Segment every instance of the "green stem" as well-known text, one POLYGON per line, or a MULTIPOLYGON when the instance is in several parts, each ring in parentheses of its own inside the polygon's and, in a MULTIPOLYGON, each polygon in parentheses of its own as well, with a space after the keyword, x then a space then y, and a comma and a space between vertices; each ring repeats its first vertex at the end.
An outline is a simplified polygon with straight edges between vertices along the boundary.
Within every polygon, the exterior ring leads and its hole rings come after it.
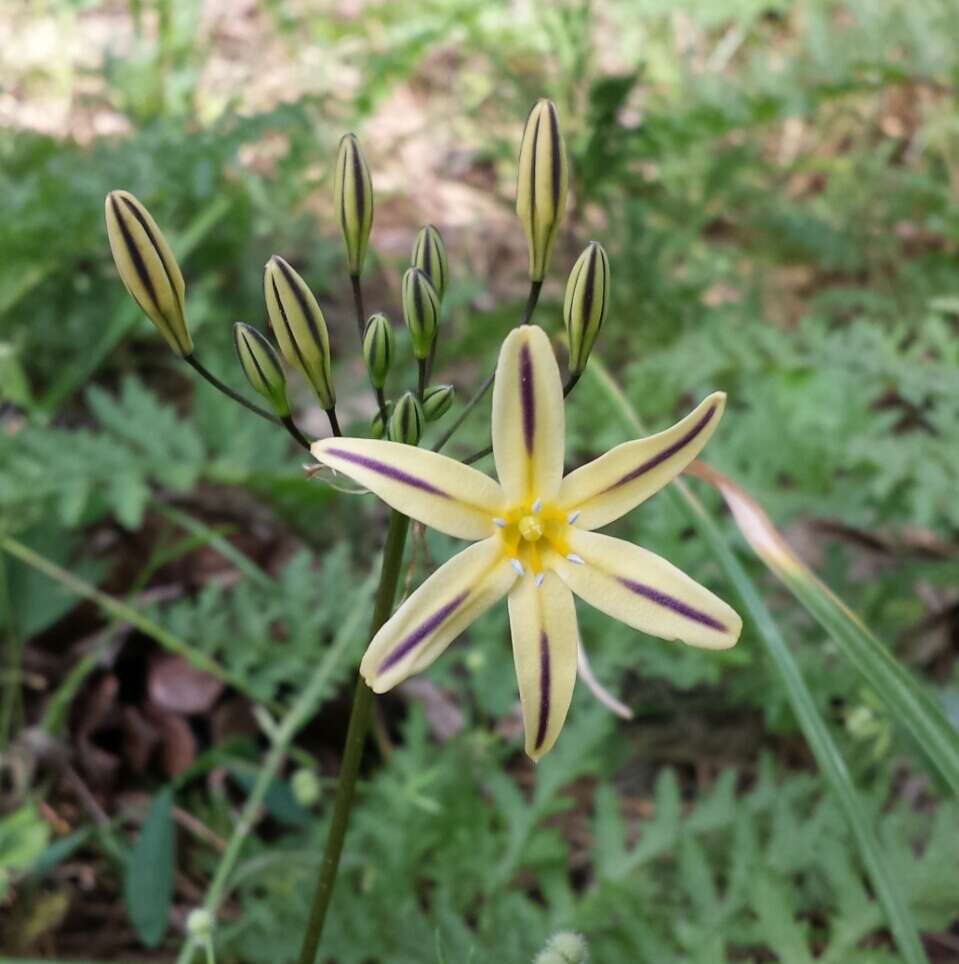
POLYGON ((0 748, 6 748, 16 719, 21 716, 22 652, 21 639, 17 628, 16 619, 10 596, 7 570, 4 558, 0 553, 0 623, 6 627, 8 658, 9 684, 4 688, 0 713, 0 748))
MULTIPOLYGON (((298 960, 299 964, 313 964, 322 933, 326 915, 332 895, 347 828, 372 707, 373 693, 362 678, 358 677, 334 804, 333 813, 311 907, 308 924, 298 960)), ((409 518, 392 509, 383 557, 379 584, 376 593, 370 631, 371 639, 391 615, 401 570, 403 554, 409 525, 409 518)))
MULTIPOLYGON (((264 800, 289 750, 290 744, 296 735, 313 716, 329 682, 332 673, 351 642, 355 639, 365 606, 358 605, 341 628, 310 681, 298 697, 271 737, 271 745, 245 803, 207 892, 202 906, 215 917, 227 893, 227 886, 244 844, 254 827, 264 800)), ((181 950, 176 964, 190 964, 196 941, 187 940, 181 950)), ((371 587, 368 582, 360 594, 361 600, 366 601, 371 587)))
POLYGON ((418 359, 418 374, 417 397, 422 404, 427 386, 428 373, 427 370, 428 363, 428 359, 418 359))
MULTIPOLYGON (((292 416, 288 415, 281 419, 283 426, 294 440, 304 449, 310 450, 310 443, 295 424, 292 416)), ((335 420, 335 414, 331 419, 331 425, 335 420)), ((339 434, 337 431, 333 434, 339 434)))
POLYGON ((196 370, 200 375, 218 390, 239 404, 263 418, 275 424, 282 424, 280 419, 259 406, 249 401, 217 378, 196 358, 195 354, 183 356, 183 360, 196 370))

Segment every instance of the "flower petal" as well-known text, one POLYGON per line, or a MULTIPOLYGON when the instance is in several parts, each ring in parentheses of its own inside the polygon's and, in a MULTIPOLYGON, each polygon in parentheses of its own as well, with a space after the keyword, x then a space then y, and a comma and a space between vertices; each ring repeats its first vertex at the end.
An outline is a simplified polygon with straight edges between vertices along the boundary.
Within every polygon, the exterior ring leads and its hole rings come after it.
POLYGON ((500 486, 486 475, 445 456, 395 442, 353 438, 332 437, 315 442, 310 449, 317 460, 354 480, 372 491, 392 507, 428 526, 456 537, 473 540, 483 539, 497 531, 492 520, 502 512, 504 499, 500 486))
POLYGON ((551 749, 564 723, 571 700, 577 672, 578 629, 572 593, 555 573, 547 572, 540 586, 536 587, 533 573, 527 572, 514 587, 509 596, 508 602, 514 659, 524 721, 526 753, 535 761, 551 749))
POLYGON ((516 573, 503 553, 500 538, 494 537, 468 547, 443 565, 410 596, 373 638, 361 662, 360 673, 375 692, 385 692, 406 678, 426 668, 462 631, 507 593, 517 578, 516 573))
POLYGON ((550 500, 556 496, 562 478, 565 426, 562 387, 559 371, 548 337, 539 327, 526 325, 514 329, 505 340, 501 349, 496 370, 492 408, 492 440, 497 473, 511 506, 527 503, 537 498, 550 500))
POLYGON ((580 528, 590 530, 604 526, 618 518, 651 496, 675 477, 696 457, 714 432, 724 409, 726 395, 720 391, 707 397, 694 411, 670 428, 650 437, 622 444, 567 476, 560 487, 558 502, 563 511, 581 513, 576 523, 580 528))
POLYGON ((592 606, 637 629, 665 639, 677 639, 691 645, 709 649, 726 649, 736 644, 743 622, 732 608, 670 563, 655 554, 619 539, 571 528, 567 540, 571 552, 580 562, 576 563, 551 551, 547 562, 556 570, 572 591, 592 606))

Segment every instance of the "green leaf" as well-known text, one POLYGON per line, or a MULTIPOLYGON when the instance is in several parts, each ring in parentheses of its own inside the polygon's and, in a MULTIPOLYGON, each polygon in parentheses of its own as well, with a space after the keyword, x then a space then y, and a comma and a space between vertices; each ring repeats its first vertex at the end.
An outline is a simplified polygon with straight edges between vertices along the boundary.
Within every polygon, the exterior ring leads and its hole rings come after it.
POLYGON ((130 853, 124 884, 124 895, 128 914, 142 942, 149 947, 158 947, 166 931, 173 894, 175 846, 175 835, 173 819, 173 790, 168 786, 155 796, 146 819, 130 853))

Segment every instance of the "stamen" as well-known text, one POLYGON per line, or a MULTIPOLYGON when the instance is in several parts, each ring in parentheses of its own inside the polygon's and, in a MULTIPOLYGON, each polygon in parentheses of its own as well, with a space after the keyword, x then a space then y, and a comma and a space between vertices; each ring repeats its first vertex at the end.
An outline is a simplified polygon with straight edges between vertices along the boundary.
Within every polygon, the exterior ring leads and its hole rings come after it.
POLYGON ((538 498, 532 505, 531 510, 533 513, 537 513, 541 510, 542 506, 542 500, 538 498))
POLYGON ((575 523, 581 514, 581 510, 575 510, 568 515, 567 519, 567 523, 571 525, 575 523))
POLYGON ((497 527, 502 528, 506 528, 506 522, 503 518, 499 517, 494 517, 492 521, 497 527))
POLYGON ((525 570, 522 564, 519 559, 515 558, 510 560, 512 566, 517 573, 521 576, 525 575, 525 570))
POLYGON ((545 578, 545 572, 541 572, 537 574, 534 580, 534 584, 536 588, 540 587, 545 578))
POLYGON ((566 557, 567 560, 575 564, 584 564, 584 560, 580 556, 576 554, 568 554, 566 557))

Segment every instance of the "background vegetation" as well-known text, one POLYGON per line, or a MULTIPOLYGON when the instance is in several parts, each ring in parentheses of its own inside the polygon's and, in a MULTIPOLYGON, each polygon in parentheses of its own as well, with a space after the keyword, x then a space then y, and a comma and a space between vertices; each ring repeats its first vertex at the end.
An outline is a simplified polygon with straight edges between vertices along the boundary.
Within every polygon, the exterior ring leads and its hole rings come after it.
MULTIPOLYGON (((331 213, 331 158, 341 132, 357 130, 372 168, 377 203, 366 304, 399 318, 398 282, 417 228, 429 220, 443 231, 452 264, 436 372, 468 397, 525 300, 525 244, 511 208, 519 134, 528 106, 543 93, 558 102, 572 161, 574 200, 536 319, 558 332, 564 274, 588 239, 602 240, 613 262, 613 306, 598 348, 646 424, 662 428, 712 388, 730 393, 729 412, 705 455, 754 494, 803 557, 871 625, 959 726, 959 283, 955 265, 959 238, 959 7, 947 0, 701 0, 322 2, 7 2, 0 12, 5 55, 0 74, 0 532, 38 556, 0 555, 2 809, 0 821, 0 947, 23 957, 172 961, 190 909, 201 903, 273 733, 312 676, 316 698, 223 892, 216 960, 254 964, 294 958, 320 848, 364 629, 367 577, 383 539, 383 507, 304 479, 301 455, 288 440, 191 377, 126 297, 109 257, 101 210, 109 188, 133 190, 164 227, 187 277, 191 328, 203 361, 232 386, 243 388, 230 337, 235 319, 262 325, 261 267, 272 252, 291 260, 316 290, 331 326, 341 421, 363 433, 373 412, 358 355, 342 249, 331 213)), ((559 747, 536 769, 524 758, 504 613, 489 614, 422 679, 383 699, 324 947, 337 964, 529 960, 557 928, 582 930, 596 962, 820 961, 859 964, 900 961, 846 825, 800 734, 782 681, 748 618, 738 647, 717 655, 650 640, 581 606, 581 629, 596 675, 636 712, 629 724, 611 715, 580 685, 559 747)), ((932 962, 959 961, 959 807, 921 765, 925 748, 912 744, 826 634, 753 558, 730 520, 720 522, 763 593, 853 774, 932 962)), ((664 493, 617 526, 733 600, 731 588, 707 547, 664 493)), ((599 385, 586 378, 569 404, 568 462, 576 465, 626 436, 599 385)), ((407 586, 453 552, 452 539, 414 538, 407 586)), ((450 448, 463 455, 485 444, 486 418, 474 415, 450 448)), ((300 424, 319 435, 325 418, 297 383, 300 424)))

